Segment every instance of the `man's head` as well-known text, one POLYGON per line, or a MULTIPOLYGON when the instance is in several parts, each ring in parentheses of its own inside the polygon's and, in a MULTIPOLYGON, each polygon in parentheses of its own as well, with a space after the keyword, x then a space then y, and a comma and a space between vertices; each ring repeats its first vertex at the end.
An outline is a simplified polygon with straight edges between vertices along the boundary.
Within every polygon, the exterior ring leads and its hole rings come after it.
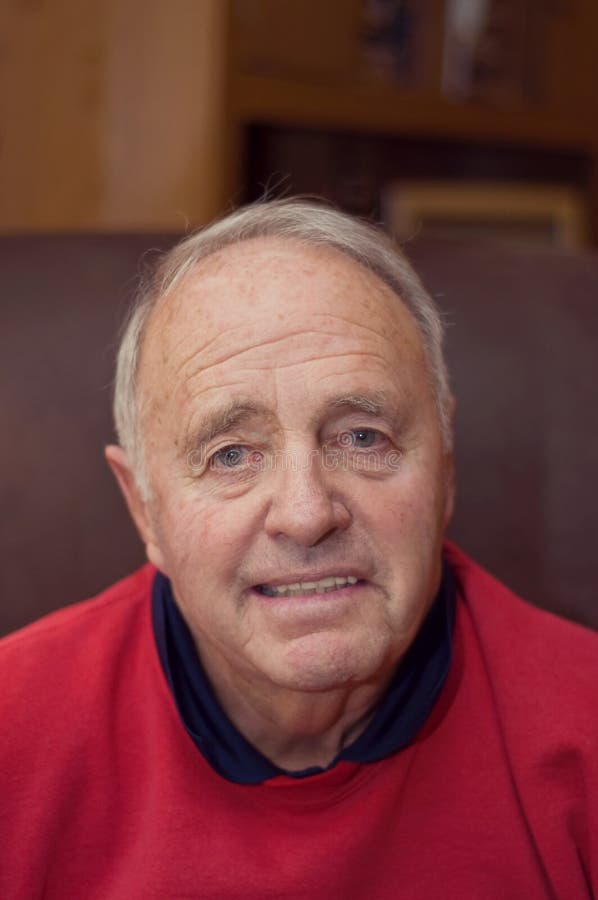
POLYGON ((120 354, 115 407, 121 448, 109 448, 108 456, 152 560, 168 577, 209 672, 217 682, 246 681, 292 690, 322 691, 384 679, 411 641, 439 585, 441 539, 452 508, 452 463, 450 453, 450 401, 441 351, 441 330, 436 311, 409 265, 388 240, 372 228, 336 212, 302 202, 285 202, 244 209, 183 243, 166 258, 129 323, 120 354))
POLYGON ((395 244, 380 229, 328 207, 300 200, 283 200, 244 207, 184 240, 162 257, 158 265, 142 285, 124 328, 118 356, 114 403, 114 417, 120 445, 125 448, 135 466, 138 483, 143 493, 149 491, 144 466, 143 437, 140 423, 142 399, 137 383, 139 357, 145 331, 153 310, 166 296, 172 293, 188 271, 213 253, 240 242, 261 237, 287 238, 311 246, 325 246, 338 250, 374 273, 394 291, 411 313, 419 328, 437 401, 445 443, 449 447, 452 440, 451 408, 452 401, 442 347, 443 330, 438 311, 408 261, 395 244))

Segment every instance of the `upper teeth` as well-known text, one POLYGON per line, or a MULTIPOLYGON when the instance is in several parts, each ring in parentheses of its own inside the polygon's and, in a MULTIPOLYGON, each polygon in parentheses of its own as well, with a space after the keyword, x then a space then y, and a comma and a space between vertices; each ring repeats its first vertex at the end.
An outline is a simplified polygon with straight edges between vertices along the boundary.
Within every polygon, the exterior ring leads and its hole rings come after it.
POLYGON ((260 585, 261 592, 269 596, 291 596, 306 595, 331 591, 347 585, 355 585, 358 579, 352 576, 340 577, 342 576, 331 576, 318 581, 302 582, 274 586, 268 585, 260 585))

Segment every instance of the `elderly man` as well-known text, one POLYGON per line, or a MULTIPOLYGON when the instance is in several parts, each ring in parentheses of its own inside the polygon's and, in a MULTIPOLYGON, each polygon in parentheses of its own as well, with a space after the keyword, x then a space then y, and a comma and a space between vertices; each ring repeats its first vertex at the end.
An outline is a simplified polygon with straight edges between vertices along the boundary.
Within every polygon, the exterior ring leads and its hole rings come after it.
POLYGON ((120 443, 106 454, 145 545, 150 564, 89 602, 55 614, 2 642, 2 848, 0 852, 0 895, 4 898, 323 898, 589 898, 598 891, 598 733, 597 712, 598 637, 525 605, 442 538, 453 507, 452 404, 443 360, 439 315, 404 257, 376 229, 329 209, 296 200, 245 208, 189 238, 164 257, 131 313, 119 351, 114 410, 120 443))

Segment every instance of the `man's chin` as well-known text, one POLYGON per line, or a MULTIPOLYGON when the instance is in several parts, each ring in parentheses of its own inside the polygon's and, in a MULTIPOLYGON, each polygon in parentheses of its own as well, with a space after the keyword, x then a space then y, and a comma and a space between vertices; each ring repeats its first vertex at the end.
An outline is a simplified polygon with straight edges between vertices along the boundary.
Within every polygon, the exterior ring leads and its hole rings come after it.
POLYGON ((284 650, 278 659, 270 659, 268 677, 281 688, 296 692, 319 693, 338 691, 374 681, 378 678, 384 680, 386 649, 379 640, 364 640, 355 635, 317 633, 295 639, 284 650))

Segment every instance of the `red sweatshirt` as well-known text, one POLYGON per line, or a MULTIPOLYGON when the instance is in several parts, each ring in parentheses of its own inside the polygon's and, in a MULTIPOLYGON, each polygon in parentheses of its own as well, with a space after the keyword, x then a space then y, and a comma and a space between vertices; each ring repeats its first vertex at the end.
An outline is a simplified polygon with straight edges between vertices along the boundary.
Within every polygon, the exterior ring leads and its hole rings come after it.
POLYGON ((524 604, 453 548, 448 553, 458 584, 453 663, 445 687, 425 727, 407 749, 382 761, 364 765, 342 762, 328 772, 301 780, 280 776, 256 786, 235 785, 216 774, 198 752, 180 721, 158 659, 151 626, 150 593, 153 569, 146 567, 93 600, 52 615, 1 642, 0 899, 9 900, 138 900, 142 898, 281 898, 331 900, 519 898, 572 900, 598 896, 598 636, 524 604))

